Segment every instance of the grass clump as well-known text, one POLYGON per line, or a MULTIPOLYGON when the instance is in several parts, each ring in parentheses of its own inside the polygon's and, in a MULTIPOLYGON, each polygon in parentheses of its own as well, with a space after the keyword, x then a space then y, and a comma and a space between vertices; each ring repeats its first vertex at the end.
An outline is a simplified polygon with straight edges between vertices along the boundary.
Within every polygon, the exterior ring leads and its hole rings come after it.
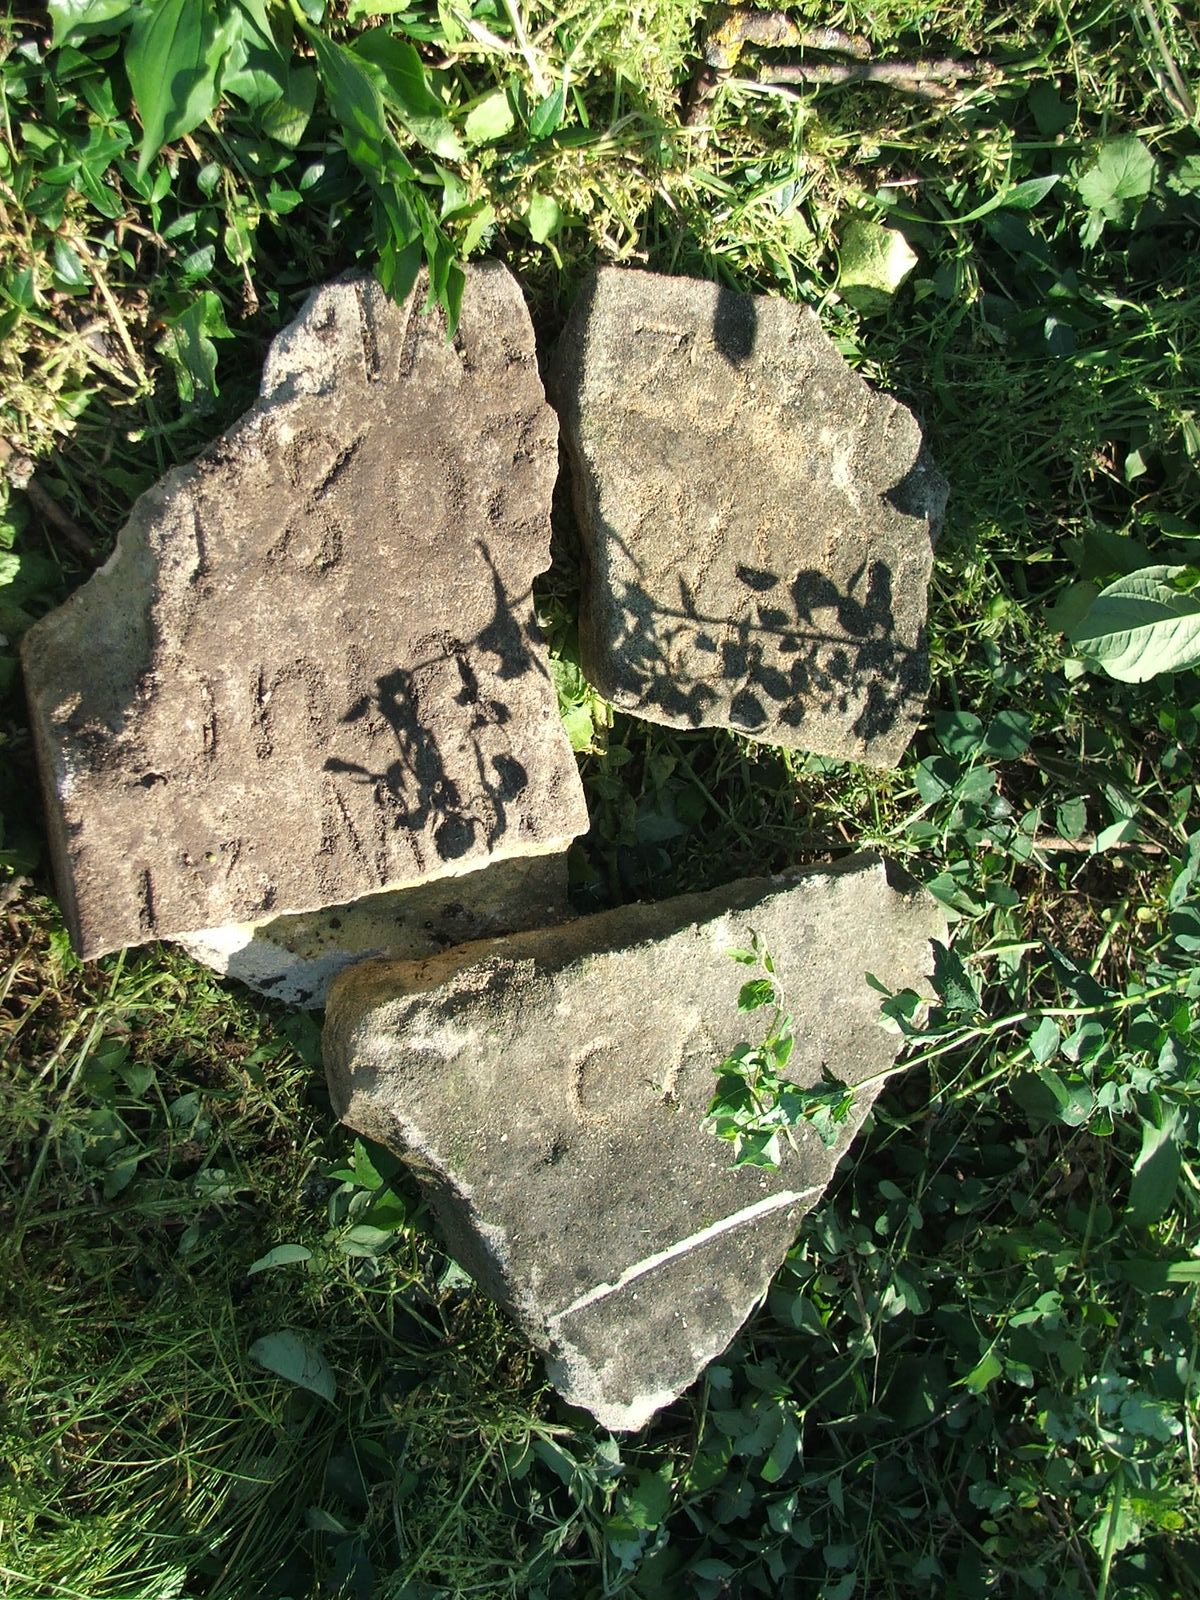
POLYGON ((690 121, 682 108, 712 9, 680 0, 568 6, 414 2, 402 11, 161 2, 198 19, 267 19, 257 89, 234 52, 210 51, 189 121, 147 126, 144 80, 128 51, 153 8, 59 4, 43 19, 11 17, 0 45, 0 688, 3 699, 0 1154, 3 1274, 0 1577, 13 1597, 468 1596, 1015 1596, 1196 1597, 1197 1491, 1197 741, 1200 681, 1192 670, 1126 685, 1087 668, 1065 638, 1097 590, 1146 566, 1196 563, 1200 296, 1200 43, 1182 5, 799 4, 796 19, 866 37, 878 58, 982 57, 988 67, 935 102, 866 84, 763 86, 778 55, 749 46, 690 121), (430 1240, 418 1202, 387 1153, 350 1140, 332 1123, 311 1022, 263 1007, 164 949, 79 966, 50 900, 14 649, 22 631, 103 556, 138 492, 217 433, 250 398, 263 346, 312 283, 354 262, 377 263, 396 289, 422 257, 452 309, 455 259, 487 252, 513 264, 549 341, 589 265, 609 258, 807 300, 861 372, 914 404, 954 488, 931 598, 931 711, 900 771, 880 774, 714 734, 652 728, 611 711, 581 682, 573 652, 574 542, 566 505, 539 602, 594 821, 571 863, 580 910, 879 847, 928 885, 955 923, 931 993, 884 1000, 907 1061, 738 1344, 640 1437, 614 1441, 546 1392, 537 1363, 430 1240), (854 294, 844 260, 855 226, 899 232, 914 263, 874 299, 854 294), (344 51, 380 128, 360 149, 332 83, 344 51))

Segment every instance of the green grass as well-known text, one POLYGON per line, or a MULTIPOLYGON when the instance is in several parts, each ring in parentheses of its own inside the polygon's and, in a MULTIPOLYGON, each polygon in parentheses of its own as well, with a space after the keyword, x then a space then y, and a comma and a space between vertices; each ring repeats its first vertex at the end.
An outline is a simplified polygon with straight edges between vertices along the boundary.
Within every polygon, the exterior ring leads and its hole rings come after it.
POLYGON ((50 51, 40 21, 12 14, 0 44, 0 865, 0 1272, 0 1592, 17 1600, 347 1596, 632 1597, 1200 1597, 1196 1281, 1200 1246, 1196 860, 1200 680, 1195 673, 1120 685, 1073 662, 1061 634, 1064 595, 1149 562, 1195 562, 1200 534, 1200 38, 1183 3, 906 1, 795 7, 798 18, 863 34, 884 58, 985 53, 995 71, 936 104, 865 86, 764 92, 752 48, 690 126, 679 113, 706 7, 683 0, 544 5, 414 3, 405 13, 329 24, 343 43, 378 21, 414 38, 463 153, 435 167, 391 106, 387 125, 442 223, 425 248, 470 248, 513 265, 547 345, 596 259, 701 275, 810 302, 856 367, 916 407, 954 490, 930 598, 930 714, 899 772, 872 772, 708 733, 680 734, 609 713, 571 671, 578 557, 566 495, 555 512, 555 563, 538 594, 595 824, 570 861, 580 911, 875 846, 931 887, 955 917, 955 951, 906 1059, 758 1312, 727 1356, 641 1436, 615 1442, 545 1389, 539 1364, 433 1243, 416 1195, 385 1152, 354 1145, 328 1109, 314 1024, 267 1007, 163 947, 80 966, 52 902, 15 652, 20 633, 106 554, 137 492, 209 441, 250 399, 265 343, 314 282, 401 239, 380 221, 380 171, 347 160, 336 106, 319 96, 292 144, 270 137, 264 110, 230 96, 139 170, 121 18, 50 51), (899 227, 920 259, 891 299, 867 315, 838 295, 839 244, 854 217, 899 227), (320 1352, 337 1386, 332 1402, 263 1370, 250 1347, 284 1329, 320 1352), (1096 167, 1129 134, 1153 157, 1099 226, 1096 167), (504 88, 513 125, 490 141, 465 138, 470 109, 504 88), (539 134, 536 118, 567 70, 561 122, 539 134), (249 1271, 280 1243, 306 1258, 249 1271))

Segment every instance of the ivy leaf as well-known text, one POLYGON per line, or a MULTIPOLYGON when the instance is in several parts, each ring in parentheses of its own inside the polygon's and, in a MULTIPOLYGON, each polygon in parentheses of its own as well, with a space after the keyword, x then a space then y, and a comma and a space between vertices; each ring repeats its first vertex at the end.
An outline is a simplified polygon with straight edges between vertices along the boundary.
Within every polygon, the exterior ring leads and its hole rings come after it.
POLYGON ((247 1276, 253 1276, 282 1265, 298 1264, 309 1261, 313 1253, 305 1247, 297 1244, 285 1243, 274 1247, 259 1258, 247 1269, 247 1276))
POLYGON ((1115 581, 1102 590, 1083 619, 1068 634, 1074 648, 1089 665, 1096 665, 1119 681, 1141 683, 1161 672, 1185 670, 1200 663, 1200 592, 1191 583, 1196 569, 1183 566, 1150 566, 1115 581))
POLYGON ((980 1010, 980 996, 976 983, 957 952, 937 940, 933 940, 934 962, 933 986, 950 1016, 973 1016, 980 1010))
POLYGON ((172 364, 180 399, 186 404, 191 403, 198 392, 214 398, 219 392, 216 380, 217 352, 213 340, 232 336, 227 326, 222 302, 212 290, 205 290, 182 313, 168 320, 167 331, 156 347, 172 364))
POLYGON ((1105 142, 1094 164, 1081 175, 1077 187, 1081 199, 1088 209, 1119 225, 1126 225, 1131 221, 1136 208, 1150 193, 1157 167, 1156 159, 1136 135, 1127 135, 1105 142))
POLYGON ((749 981, 741 987, 737 1002, 739 1011, 749 1012, 771 1004, 776 994, 774 985, 770 979, 761 978, 749 981))
POLYGON ((621 1496, 619 1514, 635 1528, 650 1531, 661 1525, 670 1507, 670 1468, 669 1463, 655 1471, 645 1470, 640 1472, 634 1486, 621 1496))
POLYGON ((1053 1018, 1043 1017, 1028 1040, 1028 1047, 1033 1058, 1039 1065, 1044 1066, 1057 1054, 1061 1036, 1058 1024, 1053 1018))
POLYGON ((289 1331, 281 1331, 261 1337, 250 1346, 250 1358, 268 1371, 331 1402, 334 1398, 336 1390, 334 1375, 321 1353, 311 1341, 289 1331))
POLYGON ((536 140, 545 139, 557 130, 562 121, 565 108, 566 84, 562 83, 535 107, 529 118, 528 125, 530 136, 536 140))
POLYGON ((193 130, 214 111, 219 97, 218 71, 233 30, 230 22, 221 22, 209 0, 158 0, 158 4, 142 6, 136 13, 125 54, 125 67, 144 130, 137 174, 142 177, 163 145, 193 130))
POLYGON ((844 230, 839 250, 840 268, 837 286, 842 297, 858 310, 869 313, 885 309, 901 284, 919 261, 902 232, 865 219, 856 217, 844 230))
POLYGON ((558 228, 561 220, 561 212, 557 203, 551 196, 536 191, 531 197, 528 205, 527 220, 531 236, 538 243, 545 243, 558 228))
POLYGON ((464 133, 469 145, 476 146, 499 140, 515 127, 515 118, 506 90, 497 88, 481 98, 467 114, 464 124, 464 133))

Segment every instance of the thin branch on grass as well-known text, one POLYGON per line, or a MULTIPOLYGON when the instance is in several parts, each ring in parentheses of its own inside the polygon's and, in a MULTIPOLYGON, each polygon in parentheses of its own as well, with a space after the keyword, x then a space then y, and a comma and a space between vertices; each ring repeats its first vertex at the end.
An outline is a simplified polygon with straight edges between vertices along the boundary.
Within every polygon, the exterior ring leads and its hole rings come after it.
POLYGON ((63 541, 75 555, 92 567, 99 564, 93 541, 84 530, 58 503, 54 498, 34 477, 35 465, 33 460, 0 441, 0 465, 13 487, 23 491, 36 511, 42 519, 61 534, 63 541))
POLYGON ((773 64, 765 68, 760 81, 764 83, 824 86, 864 83, 889 88, 924 99, 937 100, 951 96, 960 82, 988 82, 995 76, 996 70, 992 63, 976 60, 946 58, 937 60, 866 62, 813 62, 773 64))
POLYGON ((806 49, 864 60, 869 57, 870 47, 867 40, 834 27, 803 27, 786 14, 776 11, 761 11, 746 7, 719 7, 713 14, 713 20, 704 38, 704 59, 708 65, 719 71, 727 71, 736 64, 745 45, 773 49, 806 49))
MULTIPOLYGON (((1071 840, 1057 836, 1036 837, 1033 842, 1033 849, 1050 853, 1067 852, 1092 854, 1095 849, 1095 836, 1084 835, 1077 839, 1071 840)), ((1109 844, 1103 853, 1140 853, 1158 855, 1167 853, 1162 845, 1147 840, 1126 840, 1109 844)))

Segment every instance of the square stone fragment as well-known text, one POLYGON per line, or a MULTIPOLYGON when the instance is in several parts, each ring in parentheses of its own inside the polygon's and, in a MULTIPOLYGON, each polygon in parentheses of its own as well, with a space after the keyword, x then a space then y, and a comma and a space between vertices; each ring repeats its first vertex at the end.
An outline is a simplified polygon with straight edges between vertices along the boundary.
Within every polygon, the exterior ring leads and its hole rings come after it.
POLYGON ((868 972, 890 987, 924 987, 932 938, 946 937, 944 913, 926 892, 893 885, 882 863, 863 856, 789 877, 745 880, 711 892, 605 912, 551 928, 466 945, 420 962, 365 961, 333 979, 322 1046, 334 1109, 351 1126, 409 1160, 450 1249, 547 1355, 549 1377, 563 1395, 615 1430, 636 1428, 683 1390, 731 1340, 780 1266, 802 1213, 819 1198, 895 1057, 900 1037, 884 1030, 868 972), (762 1040, 765 1016, 738 1012, 738 993, 749 971, 730 957, 756 934, 770 951, 795 1027, 788 1078, 811 1087, 826 1070, 860 1090, 836 1148, 828 1149, 804 1122, 777 1172, 731 1166, 731 1147, 702 1127, 720 1062, 737 1043, 762 1040))
POLYGON ((477 868, 493 860, 560 851, 587 826, 586 808, 534 615, 531 579, 549 564, 549 507, 557 468, 555 420, 543 397, 528 314, 515 280, 500 264, 470 267, 459 328, 450 342, 442 314, 422 312, 423 288, 398 306, 370 279, 341 280, 317 291, 269 350, 259 402, 197 462, 175 469, 139 499, 107 565, 25 637, 24 664, 63 909, 76 947, 87 958, 139 941, 270 920, 477 868))
POLYGON ((945 508, 946 484, 923 449, 919 424, 903 405, 871 389, 847 364, 810 310, 773 297, 736 294, 714 283, 607 267, 588 280, 557 347, 548 381, 568 451, 585 559, 580 631, 583 669, 605 698, 643 718, 681 728, 724 727, 777 744, 884 767, 897 764, 919 720, 929 684, 924 628, 934 540, 945 508))

